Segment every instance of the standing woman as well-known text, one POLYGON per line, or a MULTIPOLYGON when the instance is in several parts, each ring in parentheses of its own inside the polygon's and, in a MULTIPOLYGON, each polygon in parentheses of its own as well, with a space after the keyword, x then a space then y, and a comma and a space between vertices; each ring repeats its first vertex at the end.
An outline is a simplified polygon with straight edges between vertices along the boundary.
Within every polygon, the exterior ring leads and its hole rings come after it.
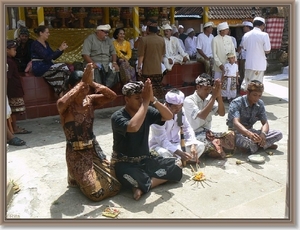
POLYGON ((78 71, 73 71, 69 78, 68 84, 71 89, 57 101, 57 106, 60 116, 62 125, 66 138, 66 160, 68 171, 68 185, 74 187, 79 187, 86 197, 94 201, 100 201, 108 197, 114 196, 119 192, 121 185, 115 177, 115 173, 97 141, 93 132, 94 110, 101 108, 105 104, 112 101, 116 98, 116 94, 106 86, 97 83, 93 81, 93 63, 88 63, 84 72, 78 71))
POLYGON ((125 30, 122 28, 118 28, 114 31, 113 35, 114 39, 113 43, 116 51, 117 57, 117 61, 120 68, 120 76, 122 84, 126 84, 130 81, 136 81, 136 75, 135 68, 131 66, 129 60, 130 60, 132 56, 132 52, 130 42, 125 40, 125 30))
POLYGON ((65 63, 58 63, 54 64, 52 60, 55 60, 62 55, 64 51, 68 46, 64 40, 57 50, 53 51, 49 45, 47 41, 50 34, 48 27, 44 26, 45 25, 41 25, 34 29, 34 31, 38 37, 32 44, 31 49, 32 67, 32 71, 35 76, 40 77, 44 77, 49 84, 54 88, 54 90, 58 97, 61 97, 65 88, 64 84, 70 73, 69 69, 65 63))

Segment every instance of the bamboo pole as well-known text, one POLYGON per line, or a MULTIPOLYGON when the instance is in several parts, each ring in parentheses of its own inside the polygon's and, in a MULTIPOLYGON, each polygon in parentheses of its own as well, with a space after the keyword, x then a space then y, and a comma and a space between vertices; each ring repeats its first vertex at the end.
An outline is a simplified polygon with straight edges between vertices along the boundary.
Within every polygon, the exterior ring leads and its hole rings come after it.
POLYGON ((23 20, 25 22, 26 21, 25 14, 25 8, 23 7, 18 7, 19 16, 19 20, 23 20))
POLYGON ((104 16, 103 23, 105 24, 109 24, 109 16, 110 18, 109 11, 109 7, 104 7, 104 16))
POLYGON ((136 37, 137 38, 138 37, 140 33, 139 26, 139 7, 133 7, 133 29, 134 29, 133 34, 134 42, 136 37))
POLYGON ((204 7, 203 18, 203 24, 204 24, 209 21, 208 13, 209 9, 210 8, 206 6, 204 7))
POLYGON ((38 25, 45 25, 44 18, 44 11, 43 7, 37 7, 38 25))
POLYGON ((170 25, 175 25, 175 7, 170 7, 170 25))

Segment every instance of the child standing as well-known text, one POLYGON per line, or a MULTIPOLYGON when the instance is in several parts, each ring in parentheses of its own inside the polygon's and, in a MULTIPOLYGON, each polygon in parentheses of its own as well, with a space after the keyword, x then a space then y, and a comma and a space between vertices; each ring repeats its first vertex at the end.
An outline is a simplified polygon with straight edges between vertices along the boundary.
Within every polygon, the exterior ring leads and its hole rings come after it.
POLYGON ((8 67, 7 76, 7 95, 10 107, 11 107, 12 112, 11 116, 12 120, 12 127, 15 135, 16 134, 27 134, 32 132, 25 129, 18 127, 16 123, 16 115, 19 114, 24 114, 25 112, 25 105, 23 97, 24 96, 24 92, 21 80, 21 78, 18 72, 18 67, 16 61, 15 62, 14 58, 16 55, 16 51, 17 45, 16 41, 12 40, 8 40, 7 43, 7 63, 8 67))
POLYGON ((221 94, 224 102, 227 99, 229 103, 236 97, 237 93, 237 85, 239 85, 238 77, 239 75, 238 65, 235 62, 235 55, 232 53, 228 53, 227 56, 228 62, 224 64, 224 71, 222 75, 221 82, 222 80, 222 89, 221 94))

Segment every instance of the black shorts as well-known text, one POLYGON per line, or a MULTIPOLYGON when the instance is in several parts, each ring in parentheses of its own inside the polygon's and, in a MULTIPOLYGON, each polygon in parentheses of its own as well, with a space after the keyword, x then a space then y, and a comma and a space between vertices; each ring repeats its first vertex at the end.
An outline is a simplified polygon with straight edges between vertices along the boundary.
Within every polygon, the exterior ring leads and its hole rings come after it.
POLYGON ((135 187, 141 189, 143 193, 147 193, 151 187, 151 178, 155 178, 162 179, 170 181, 179 182, 182 177, 182 170, 175 162, 176 158, 164 158, 159 156, 157 157, 153 157, 144 159, 137 163, 119 162, 115 164, 115 168, 116 176, 120 183, 125 187, 131 188, 135 187))

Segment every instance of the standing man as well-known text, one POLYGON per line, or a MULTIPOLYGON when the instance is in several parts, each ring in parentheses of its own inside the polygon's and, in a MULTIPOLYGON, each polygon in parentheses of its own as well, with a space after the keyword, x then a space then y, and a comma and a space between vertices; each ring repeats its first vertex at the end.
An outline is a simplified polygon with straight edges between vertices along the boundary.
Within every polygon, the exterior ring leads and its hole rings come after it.
POLYGON ((197 50, 197 60, 198 62, 202 62, 204 64, 205 72, 206 73, 212 76, 212 71, 213 57, 212 48, 211 44, 214 37, 212 34, 213 30, 213 22, 207 22, 206 24, 205 22, 203 29, 203 33, 200 33, 197 38, 196 46, 197 50))
POLYGON ((82 56, 84 60, 84 67, 88 63, 93 63, 93 67, 95 68, 94 75, 94 81, 102 84, 107 86, 111 88, 116 82, 115 75, 112 69, 119 72, 119 67, 117 63, 117 57, 115 49, 111 39, 108 36, 111 26, 108 24, 104 25, 99 25, 96 29, 95 33, 91 34, 84 40, 82 52, 82 56))
MULTIPOLYGON (((245 75, 245 67, 246 51, 244 47, 243 49, 243 42, 244 36, 243 36, 240 44, 237 50, 237 51, 239 54, 238 63, 239 61, 239 74, 240 76, 239 81, 238 92, 240 92, 242 82, 243 82, 245 75)), ((253 29, 253 25, 252 22, 247 21, 243 21, 243 30, 244 34, 245 34, 253 29)))
POLYGON ((156 99, 153 95, 151 80, 147 79, 144 84, 142 81, 128 83, 123 86, 122 91, 125 101, 125 106, 112 114, 111 120, 113 135, 113 145, 112 164, 115 170, 117 178, 123 186, 132 189, 134 199, 139 200, 143 194, 148 193, 153 188, 168 181, 180 182, 182 175, 182 163, 174 158, 164 158, 157 156, 150 155, 148 142, 150 125, 155 124, 163 125, 166 120, 172 119, 172 114, 170 110, 156 99), (150 102, 154 106, 149 106, 150 102))
POLYGON ((163 57, 166 52, 165 42, 163 37, 157 35, 158 28, 157 22, 153 20, 149 20, 147 23, 147 36, 142 37, 138 45, 138 65, 137 63, 138 74, 144 83, 149 77, 153 85, 153 93, 159 100, 163 100, 164 96, 163 87, 161 83, 163 78, 162 69, 162 63, 163 57))
POLYGON ((279 131, 269 129, 269 125, 265 108, 263 101, 260 99, 264 90, 264 86, 260 81, 254 80, 249 82, 247 86, 247 95, 242 96, 237 98, 232 101, 229 107, 228 114, 227 124, 229 129, 236 131, 236 146, 246 151, 251 154, 257 152, 260 147, 264 149, 270 148, 273 149, 277 149, 277 145, 274 143, 282 139, 282 133, 279 131), (253 127, 257 121, 261 121, 261 126, 258 130, 253 127))
POLYGON ((177 63, 181 64, 185 63, 190 59, 188 54, 184 52, 179 43, 179 39, 173 36, 171 36, 172 31, 172 27, 168 24, 164 24, 162 27, 164 34, 164 39, 166 47, 166 53, 163 59, 163 62, 165 66, 168 71, 171 71, 174 64, 177 63))
POLYGON ((200 157, 204 150, 204 144, 197 140, 194 132, 186 117, 183 106, 183 102, 185 97, 183 92, 177 89, 172 89, 165 95, 165 105, 169 108, 173 115, 173 119, 166 121, 164 125, 157 125, 155 124, 151 125, 151 137, 149 143, 150 150, 155 150, 160 156, 170 158, 168 157, 173 157, 181 159, 183 161, 193 161, 198 163, 200 157), (181 128, 184 136, 186 150, 182 150, 181 145, 181 128))
POLYGON ((245 79, 246 89, 249 82, 253 80, 257 80, 263 82, 264 73, 266 69, 267 65, 267 61, 266 54, 270 53, 271 49, 271 45, 269 35, 263 31, 265 27, 265 19, 260 17, 256 17, 253 21, 253 30, 250 31, 243 36, 243 42, 242 47, 247 50, 246 56, 245 69, 245 79))
POLYGON ((218 35, 213 38, 212 43, 212 47, 214 62, 213 70, 214 72, 214 79, 221 79, 222 75, 224 71, 224 65, 227 61, 227 54, 232 52, 235 56, 235 60, 236 60, 235 49, 234 45, 230 36, 228 36, 229 28, 228 23, 226 22, 221 22, 217 27, 218 35))

